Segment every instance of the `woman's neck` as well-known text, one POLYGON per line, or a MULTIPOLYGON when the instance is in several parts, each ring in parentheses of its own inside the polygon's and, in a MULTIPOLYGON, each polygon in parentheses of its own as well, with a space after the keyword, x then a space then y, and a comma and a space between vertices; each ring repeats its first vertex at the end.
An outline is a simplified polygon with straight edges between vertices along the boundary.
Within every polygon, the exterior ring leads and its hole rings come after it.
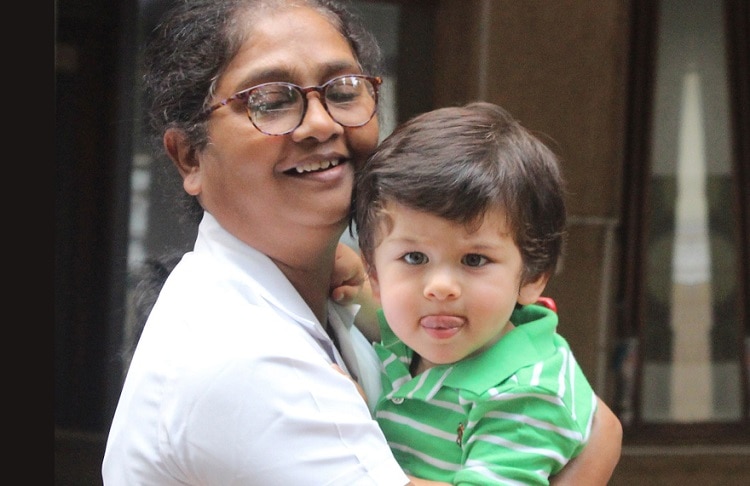
POLYGON ((224 214, 225 218, 210 212, 224 229, 249 246, 269 257, 292 284, 322 325, 327 325, 327 306, 336 248, 346 225, 344 219, 328 225, 300 225, 290 221, 273 223, 278 227, 273 229, 267 228, 271 223, 265 222, 266 231, 257 230, 262 224, 250 225, 233 214, 224 214))
POLYGON ((328 302, 331 278, 335 254, 335 244, 331 246, 316 249, 308 247, 295 253, 293 257, 282 260, 269 255, 300 295, 323 326, 327 325, 328 302))

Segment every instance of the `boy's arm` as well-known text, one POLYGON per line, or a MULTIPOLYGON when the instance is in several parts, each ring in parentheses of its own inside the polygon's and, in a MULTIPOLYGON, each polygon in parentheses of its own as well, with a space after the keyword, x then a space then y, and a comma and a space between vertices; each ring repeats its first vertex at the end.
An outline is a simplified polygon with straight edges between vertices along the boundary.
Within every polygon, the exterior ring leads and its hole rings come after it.
POLYGON ((354 324, 371 343, 380 342, 381 337, 379 324, 377 316, 377 311, 379 307, 379 303, 372 293, 369 279, 367 279, 363 285, 361 290, 354 303, 360 304, 360 309, 355 317, 354 324))
POLYGON ((378 304, 372 293, 369 280, 366 275, 364 264, 360 256, 354 249, 343 243, 338 244, 330 287, 330 294, 332 299, 341 304, 359 304, 361 307, 355 318, 355 324, 370 342, 380 342, 380 332, 376 312, 378 304))
POLYGON ((550 478, 550 484, 554 486, 604 486, 608 483, 620 458, 622 438, 622 426, 619 420, 611 410, 601 399, 597 397, 598 403, 589 440, 581 453, 567 464, 558 474, 550 478))
POLYGON ((358 253, 352 248, 344 243, 339 242, 336 250, 333 270, 330 282, 330 295, 333 300, 342 304, 346 304, 357 303, 356 300, 361 292, 365 283, 369 284, 367 281, 364 265, 358 253))

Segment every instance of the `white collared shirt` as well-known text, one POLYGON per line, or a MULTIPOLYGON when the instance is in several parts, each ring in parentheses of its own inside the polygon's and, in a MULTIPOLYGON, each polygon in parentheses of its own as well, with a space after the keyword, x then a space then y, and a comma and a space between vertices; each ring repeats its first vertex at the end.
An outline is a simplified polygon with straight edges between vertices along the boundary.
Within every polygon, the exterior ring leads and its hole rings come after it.
POLYGON ((271 260, 227 233, 208 212, 201 223, 194 251, 186 254, 167 279, 142 334, 128 372, 109 435, 102 471, 105 485, 247 485, 402 485, 409 482, 393 457, 382 434, 352 382, 331 368, 334 361, 360 378, 361 383, 374 400, 379 392, 377 361, 368 342, 352 325, 355 308, 329 304, 330 318, 349 368, 307 305, 271 260))

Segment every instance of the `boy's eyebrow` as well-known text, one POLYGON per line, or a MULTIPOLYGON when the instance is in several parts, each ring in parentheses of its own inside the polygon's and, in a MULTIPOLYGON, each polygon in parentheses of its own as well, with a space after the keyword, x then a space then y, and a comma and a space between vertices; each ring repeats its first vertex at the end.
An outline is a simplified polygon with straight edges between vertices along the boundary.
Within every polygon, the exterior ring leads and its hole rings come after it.
POLYGON ((415 244, 423 241, 425 239, 411 236, 394 236, 390 235, 389 239, 392 243, 407 244, 415 244))

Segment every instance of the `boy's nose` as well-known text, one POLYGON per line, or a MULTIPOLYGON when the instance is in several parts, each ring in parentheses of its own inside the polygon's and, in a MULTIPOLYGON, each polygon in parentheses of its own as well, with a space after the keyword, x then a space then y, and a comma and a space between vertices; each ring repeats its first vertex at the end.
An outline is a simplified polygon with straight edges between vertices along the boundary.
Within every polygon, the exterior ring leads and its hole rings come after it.
POLYGON ((460 296, 461 291, 458 281, 452 273, 452 272, 446 269, 432 271, 427 278, 424 290, 425 298, 441 300, 454 299, 460 296))

